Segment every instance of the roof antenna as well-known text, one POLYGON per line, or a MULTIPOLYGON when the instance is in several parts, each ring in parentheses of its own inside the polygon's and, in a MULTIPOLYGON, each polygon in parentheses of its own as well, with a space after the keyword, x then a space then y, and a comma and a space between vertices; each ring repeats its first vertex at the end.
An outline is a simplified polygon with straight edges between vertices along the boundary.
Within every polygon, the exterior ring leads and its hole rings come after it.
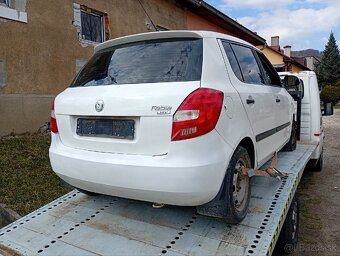
POLYGON ((155 30, 155 31, 159 31, 157 27, 156 25, 155 27, 155 25, 151 18, 145 9, 143 5, 140 0, 138 0, 138 1, 144 12, 148 18, 155 30))

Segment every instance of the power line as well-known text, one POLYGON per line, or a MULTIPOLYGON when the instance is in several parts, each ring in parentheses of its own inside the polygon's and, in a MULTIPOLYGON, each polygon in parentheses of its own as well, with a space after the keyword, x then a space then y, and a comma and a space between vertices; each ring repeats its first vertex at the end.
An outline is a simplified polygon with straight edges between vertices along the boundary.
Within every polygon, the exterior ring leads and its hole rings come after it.
POLYGON ((158 29, 153 22, 151 18, 144 7, 140 0, 137 0, 142 8, 144 12, 148 18, 155 30, 156 31, 158 31, 158 29))

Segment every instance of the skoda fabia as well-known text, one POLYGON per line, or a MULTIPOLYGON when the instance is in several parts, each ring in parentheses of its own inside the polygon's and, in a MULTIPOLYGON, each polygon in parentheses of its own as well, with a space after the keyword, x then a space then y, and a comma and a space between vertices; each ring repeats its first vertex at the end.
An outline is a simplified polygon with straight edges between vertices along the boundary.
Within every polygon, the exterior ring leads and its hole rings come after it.
POLYGON ((132 199, 182 206, 201 206, 213 202, 224 209, 223 217, 228 221, 235 223, 241 221, 246 215, 250 197, 250 185, 249 178, 241 174, 242 167, 256 168, 268 160, 272 154, 290 143, 294 118, 294 108, 292 98, 282 86, 278 75, 267 59, 258 49, 239 39, 219 33, 200 31, 165 31, 127 36, 108 41, 96 46, 94 55, 78 74, 70 86, 55 98, 51 114, 51 132, 52 140, 49 152, 52 168, 60 178, 80 190, 132 199))

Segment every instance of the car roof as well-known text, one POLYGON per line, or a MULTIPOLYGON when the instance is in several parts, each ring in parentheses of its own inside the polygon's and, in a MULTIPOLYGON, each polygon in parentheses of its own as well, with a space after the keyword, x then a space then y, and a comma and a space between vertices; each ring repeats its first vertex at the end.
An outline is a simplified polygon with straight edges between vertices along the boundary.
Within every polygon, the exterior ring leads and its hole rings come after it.
POLYGON ((221 33, 214 32, 210 31, 201 31, 179 30, 170 30, 168 31, 162 31, 143 33, 130 35, 109 40, 97 45, 94 50, 96 52, 113 46, 141 41, 151 40, 155 39, 178 38, 216 38, 223 39, 240 43, 248 45, 253 46, 245 41, 235 37, 221 33))

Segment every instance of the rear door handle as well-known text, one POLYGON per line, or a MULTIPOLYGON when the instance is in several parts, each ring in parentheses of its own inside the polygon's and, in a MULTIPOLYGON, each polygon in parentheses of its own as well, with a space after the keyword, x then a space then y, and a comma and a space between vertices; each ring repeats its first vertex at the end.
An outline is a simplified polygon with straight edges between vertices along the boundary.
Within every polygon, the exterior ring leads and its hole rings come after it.
POLYGON ((276 98, 276 103, 279 103, 281 100, 278 98, 276 98))
POLYGON ((256 101, 252 98, 248 98, 246 101, 247 104, 254 104, 255 102, 256 101))

